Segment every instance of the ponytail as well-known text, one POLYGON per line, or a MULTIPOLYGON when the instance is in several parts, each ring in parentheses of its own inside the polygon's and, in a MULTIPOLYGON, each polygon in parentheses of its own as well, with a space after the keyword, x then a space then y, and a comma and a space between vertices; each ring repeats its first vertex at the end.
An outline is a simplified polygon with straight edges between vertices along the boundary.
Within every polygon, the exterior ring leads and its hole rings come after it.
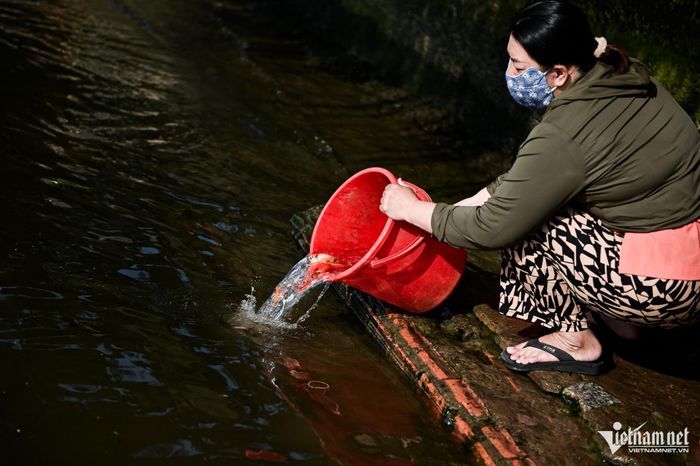
POLYGON ((607 44, 602 54, 598 57, 598 61, 612 67, 614 74, 623 74, 630 70, 631 61, 629 55, 622 49, 613 45, 607 44))

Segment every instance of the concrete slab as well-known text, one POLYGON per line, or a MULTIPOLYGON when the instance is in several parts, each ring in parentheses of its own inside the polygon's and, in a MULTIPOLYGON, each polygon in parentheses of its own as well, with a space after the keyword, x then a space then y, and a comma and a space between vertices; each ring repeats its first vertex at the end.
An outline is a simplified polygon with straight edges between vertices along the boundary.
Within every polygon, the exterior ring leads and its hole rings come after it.
MULTIPOLYGON (((619 354, 614 354, 615 368, 606 374, 596 377, 541 371, 530 372, 527 376, 545 392, 563 395, 576 404, 577 411, 591 431, 595 445, 607 460, 627 464, 675 464, 684 464, 688 460, 698 461, 699 450, 698 437, 700 430, 700 382, 698 378, 698 359, 693 351, 697 341, 697 328, 687 332, 674 333, 679 337, 673 345, 678 352, 682 346, 692 351, 684 353, 687 365, 684 371, 670 364, 665 368, 675 370, 675 374, 662 373, 658 368, 645 367, 641 359, 636 363, 630 358, 635 346, 645 343, 672 357, 678 357, 663 349, 668 349, 669 332, 648 332, 648 337, 636 343, 618 339, 603 327, 596 330, 608 346, 619 349, 625 349, 624 357, 619 354), (646 422, 645 430, 663 432, 680 431, 687 427, 691 433, 692 453, 684 458, 680 456, 665 456, 637 454, 625 455, 620 450, 613 454, 598 431, 610 431, 615 422, 621 422, 624 428, 634 428, 646 422), (582 393, 581 387, 588 387, 590 397, 582 393)), ((525 322, 503 317, 491 307, 484 305, 475 307, 473 311, 483 324, 494 332, 494 340, 502 347, 544 334, 547 330, 525 322)))

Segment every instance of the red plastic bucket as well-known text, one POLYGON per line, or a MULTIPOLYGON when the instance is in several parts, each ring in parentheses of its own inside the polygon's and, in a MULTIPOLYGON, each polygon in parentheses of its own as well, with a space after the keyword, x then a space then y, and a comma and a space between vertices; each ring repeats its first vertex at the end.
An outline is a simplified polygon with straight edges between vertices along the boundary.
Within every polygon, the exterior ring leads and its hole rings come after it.
MULTIPOLYGON (((310 254, 327 254, 349 267, 331 275, 330 281, 340 281, 407 311, 418 313, 433 309, 446 299, 458 282, 466 264, 467 252, 437 241, 424 231, 406 222, 398 222, 389 218, 379 210, 381 196, 387 184, 398 182, 395 176, 386 169, 375 167, 360 171, 343 183, 327 202, 315 225, 310 244, 310 254)), ((429 201, 430 197, 421 189, 407 183, 421 200, 429 201)))

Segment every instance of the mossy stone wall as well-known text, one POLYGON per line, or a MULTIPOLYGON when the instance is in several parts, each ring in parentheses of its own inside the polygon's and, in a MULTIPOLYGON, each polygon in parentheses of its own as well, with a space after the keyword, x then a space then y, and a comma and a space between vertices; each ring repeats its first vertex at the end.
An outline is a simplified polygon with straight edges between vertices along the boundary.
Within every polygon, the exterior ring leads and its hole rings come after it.
MULTIPOLYGON (((475 142, 488 147, 512 150, 527 132, 530 114, 513 103, 506 90, 503 76, 507 62, 506 46, 511 20, 518 10, 530 2, 522 0, 269 0, 264 3, 266 11, 275 11, 291 29, 311 37, 318 48, 337 54, 343 54, 353 63, 363 63, 372 68, 372 75, 407 88, 417 94, 430 96, 446 109, 444 127, 456 129, 475 142)), ((620 46, 649 65, 655 75, 700 126, 700 2, 693 0, 668 0, 661 2, 640 2, 632 0, 579 0, 578 4, 587 12, 594 34, 607 36, 609 42, 620 46)))

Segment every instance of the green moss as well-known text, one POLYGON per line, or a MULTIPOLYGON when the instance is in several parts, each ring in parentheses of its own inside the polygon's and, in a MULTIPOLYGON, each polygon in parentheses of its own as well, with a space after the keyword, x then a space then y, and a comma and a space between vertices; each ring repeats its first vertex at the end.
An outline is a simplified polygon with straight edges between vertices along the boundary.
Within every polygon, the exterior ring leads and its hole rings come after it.
POLYGON ((381 0, 341 0, 342 6, 349 12, 360 17, 366 18, 371 20, 379 30, 388 35, 391 22, 391 18, 381 0))
POLYGON ((700 128, 700 42, 697 31, 697 25, 700 18, 700 4, 692 0, 675 0, 663 2, 637 2, 626 0, 583 0, 578 3, 585 8, 595 34, 605 36, 610 42, 620 46, 633 56, 647 64, 656 78, 674 97, 700 128))
MULTIPOLYGON (((293 11, 286 19, 298 16, 300 28, 312 31, 318 42, 336 53, 342 50, 353 63, 367 63, 373 77, 404 88, 410 94, 429 96, 446 112, 444 118, 426 123, 447 131, 456 130, 477 148, 511 154, 526 135, 531 123, 530 114, 513 103, 505 88, 503 73, 507 62, 506 45, 512 17, 531 0, 330 0, 323 2, 300 0, 279 2, 284 11, 293 11)), ((604 36, 647 64, 655 76, 700 126, 700 43, 697 32, 700 8, 695 0, 675 0, 664 2, 639 2, 631 0, 573 0, 586 11, 594 34, 604 36)))

